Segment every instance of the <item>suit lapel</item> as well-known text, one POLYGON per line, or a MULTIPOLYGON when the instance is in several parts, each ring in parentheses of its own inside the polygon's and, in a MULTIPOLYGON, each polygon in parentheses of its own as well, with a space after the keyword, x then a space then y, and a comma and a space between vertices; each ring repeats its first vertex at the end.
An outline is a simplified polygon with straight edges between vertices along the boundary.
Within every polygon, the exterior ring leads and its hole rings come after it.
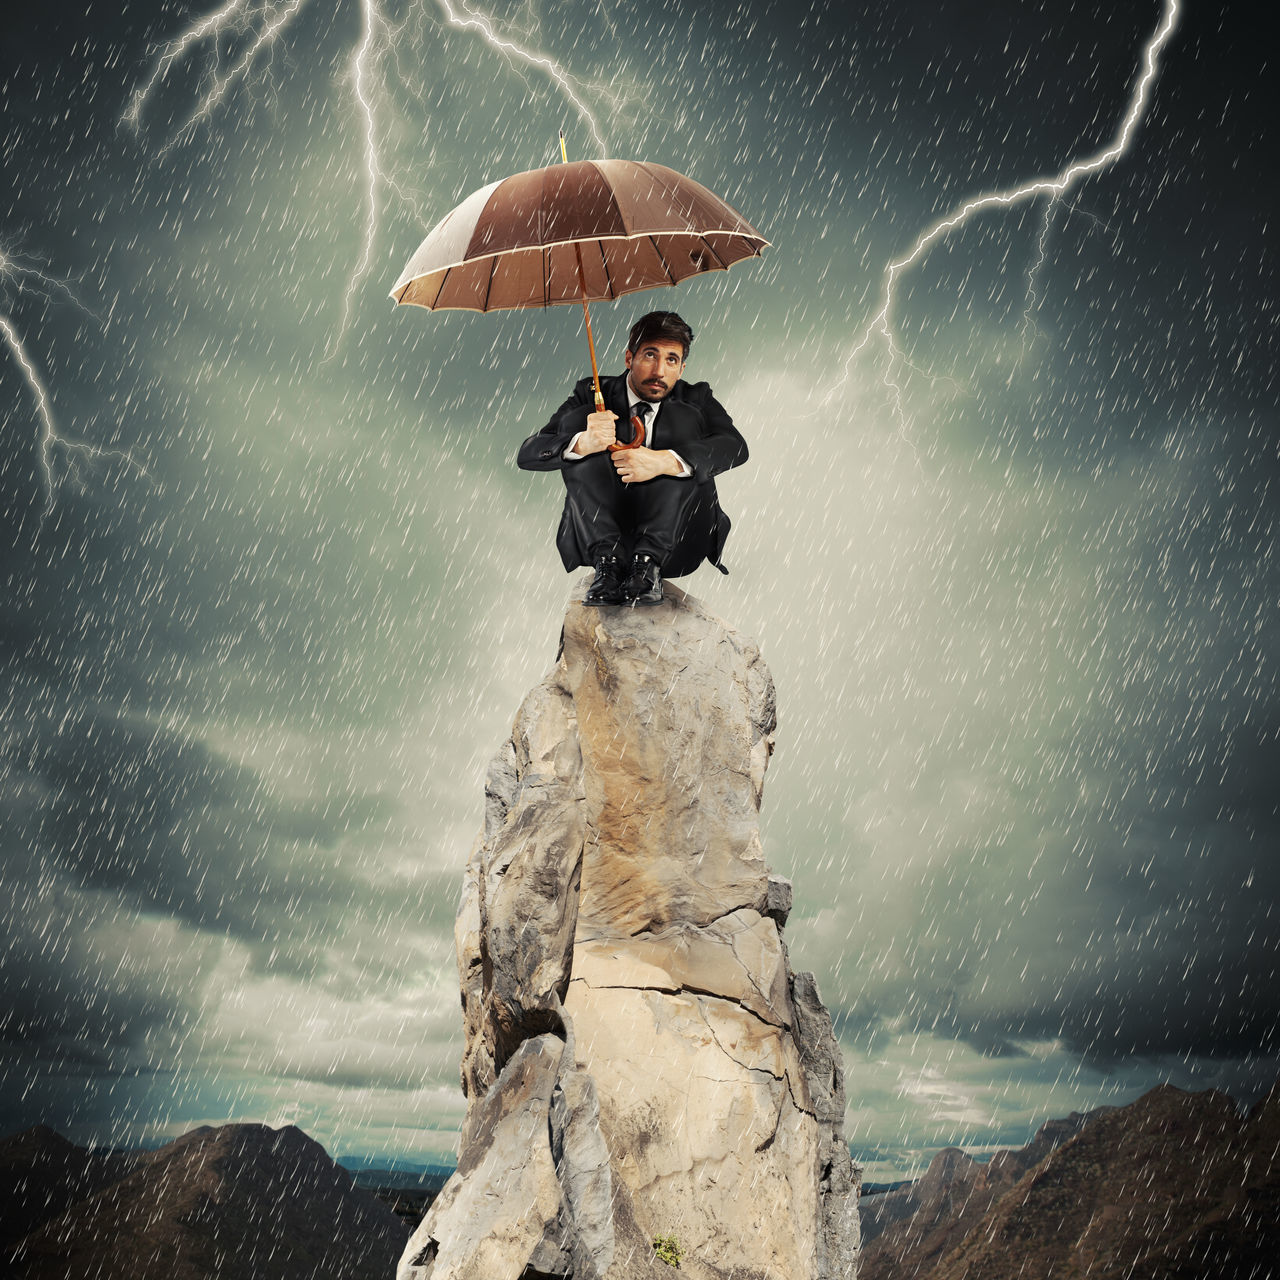
MULTIPOLYGON (((678 449, 680 442, 689 439, 694 419, 689 408, 683 401, 675 399, 669 395, 664 401, 660 412, 655 422, 651 447, 655 449, 678 449)), ((695 429, 693 436, 697 434, 695 429)))
POLYGON ((679 442, 687 437, 690 417, 683 395, 688 385, 682 380, 678 380, 662 403, 662 408, 655 421, 651 448, 656 450, 678 448, 679 442))
POLYGON ((603 385, 607 408, 616 414, 619 420, 617 425, 620 429, 629 418, 628 409, 629 404, 626 389, 625 375, 603 385))

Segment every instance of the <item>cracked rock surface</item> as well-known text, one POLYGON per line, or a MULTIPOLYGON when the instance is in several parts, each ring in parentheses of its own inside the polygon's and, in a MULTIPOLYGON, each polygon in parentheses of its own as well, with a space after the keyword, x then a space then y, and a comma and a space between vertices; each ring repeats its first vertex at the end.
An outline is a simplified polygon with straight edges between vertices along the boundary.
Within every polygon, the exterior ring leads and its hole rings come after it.
POLYGON ((683 1274, 702 1280, 850 1280, 856 1268, 858 1175, 843 1138, 844 1084, 839 1048, 811 975, 792 975, 781 931, 790 907, 791 885, 767 872, 759 842, 758 812, 775 726, 774 684, 755 647, 669 582, 663 605, 641 610, 582 607, 583 578, 569 606, 555 669, 526 698, 487 775, 485 828, 469 859, 456 930, 466 1041, 461 1075, 468 1102, 458 1169, 405 1249, 397 1280, 654 1280, 673 1274, 652 1252, 655 1237, 676 1237, 683 1274))

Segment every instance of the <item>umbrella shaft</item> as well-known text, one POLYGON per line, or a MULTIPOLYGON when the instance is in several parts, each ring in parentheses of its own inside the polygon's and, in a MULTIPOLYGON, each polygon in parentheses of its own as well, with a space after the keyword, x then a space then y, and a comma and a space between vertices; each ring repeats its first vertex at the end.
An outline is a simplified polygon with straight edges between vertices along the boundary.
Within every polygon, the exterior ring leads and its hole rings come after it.
POLYGON ((595 347, 588 307, 586 283, 580 246, 575 243, 575 249, 579 274, 585 323, 588 341, 594 387, 595 406, 598 413, 604 411, 605 405, 600 385, 595 347))

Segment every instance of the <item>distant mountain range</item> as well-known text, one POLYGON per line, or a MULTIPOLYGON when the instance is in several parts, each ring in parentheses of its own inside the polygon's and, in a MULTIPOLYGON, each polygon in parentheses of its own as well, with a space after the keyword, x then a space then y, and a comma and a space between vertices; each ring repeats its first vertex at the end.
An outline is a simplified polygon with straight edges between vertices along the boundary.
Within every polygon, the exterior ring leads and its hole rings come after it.
POLYGON ((370 1175, 385 1174, 394 1178, 410 1177, 447 1179, 456 1169, 456 1162, 432 1161, 427 1162, 390 1159, 385 1156, 341 1156, 336 1159, 336 1164, 352 1173, 361 1181, 370 1175))
POLYGON ((984 1166, 954 1147, 937 1153, 921 1180, 861 1201, 863 1248, 858 1280, 1184 1280, 1272 1280, 1280 1275, 1280 1083, 1245 1116, 1227 1096, 1212 1090, 1193 1094, 1163 1084, 1124 1108, 1107 1108, 1050 1122, 1021 1150, 999 1152, 984 1166))
MULTIPOLYGON (((938 1153, 921 1179, 861 1200, 863 1247, 858 1280, 1272 1280, 1280 1275, 1280 1083, 1250 1111, 1242 1115, 1230 1098, 1214 1091, 1192 1094, 1162 1085, 1126 1108, 1106 1108, 1049 1122, 1022 1149, 999 1152, 985 1165, 953 1147, 938 1153)), ((415 1222, 450 1171, 446 1166, 380 1168, 356 1158, 356 1178, 299 1129, 237 1124, 200 1128, 154 1151, 106 1151, 81 1148, 41 1125, 0 1141, 0 1277, 22 1280, 388 1280, 415 1222), (387 1204, 364 1188, 384 1188, 387 1204)))
POLYGON ((371 1189, 392 1189, 438 1193, 456 1170, 456 1164, 389 1161, 384 1157, 338 1157, 337 1164, 351 1173, 357 1185, 371 1189))
POLYGON ((411 1228, 331 1160, 323 1148, 294 1125, 277 1130, 255 1124, 234 1124, 217 1128, 201 1127, 154 1151, 96 1152, 76 1146, 42 1125, 0 1141, 0 1275, 18 1280, 260 1280, 388 1280, 411 1228))

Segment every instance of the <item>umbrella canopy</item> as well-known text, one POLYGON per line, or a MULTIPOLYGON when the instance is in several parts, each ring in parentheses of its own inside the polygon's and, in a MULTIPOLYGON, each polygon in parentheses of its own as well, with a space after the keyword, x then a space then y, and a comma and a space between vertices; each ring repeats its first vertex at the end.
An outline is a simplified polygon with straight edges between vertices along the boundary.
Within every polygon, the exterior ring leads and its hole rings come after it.
POLYGON ((437 309, 492 310, 534 308, 612 299, 633 292, 667 285, 756 256, 768 242, 733 209, 698 183, 662 165, 611 159, 555 165, 514 175, 473 193, 442 220, 419 246, 390 293, 397 302, 437 309))

